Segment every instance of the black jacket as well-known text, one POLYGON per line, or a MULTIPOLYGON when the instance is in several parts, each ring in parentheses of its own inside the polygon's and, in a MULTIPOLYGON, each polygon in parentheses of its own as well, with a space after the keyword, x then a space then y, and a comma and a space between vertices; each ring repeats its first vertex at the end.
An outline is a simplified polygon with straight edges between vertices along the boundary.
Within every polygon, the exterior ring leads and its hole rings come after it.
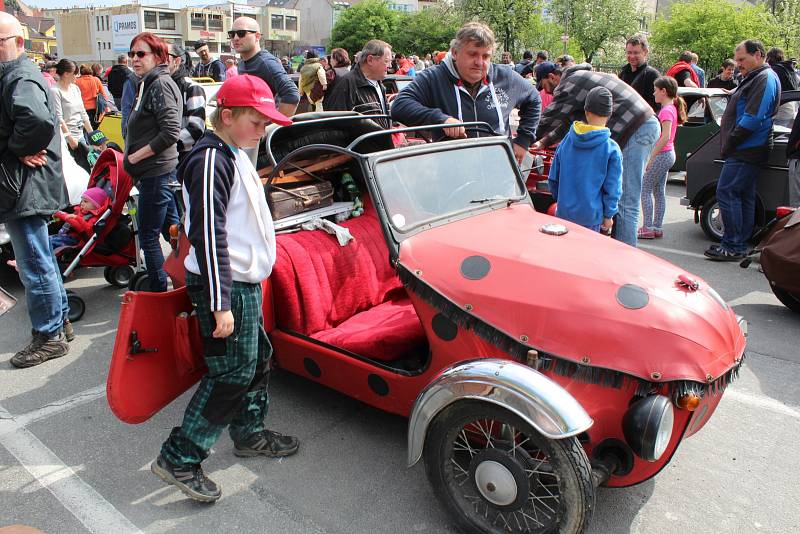
POLYGON ((800 80, 793 68, 791 61, 786 61, 782 62, 777 62, 770 65, 772 69, 778 76, 781 87, 781 91, 787 91, 800 89, 800 80))
POLYGON ((131 74, 132 71, 125 65, 117 64, 110 69, 107 79, 109 91, 115 99, 121 99, 125 82, 131 74))
POLYGON ((127 124, 124 166, 126 171, 136 180, 167 174, 176 169, 178 157, 177 143, 181 131, 183 108, 183 99, 179 89, 171 77, 167 65, 158 65, 145 75, 137 88, 137 96, 127 124), (135 164, 130 163, 129 155, 148 145, 156 154, 135 164))
POLYGON ((795 118, 788 142, 786 154, 788 159, 800 159, 800 117, 800 112, 795 118))
POLYGON ((654 111, 658 110, 654 95, 654 82, 660 75, 661 72, 645 63, 634 72, 631 68, 630 64, 626 64, 620 72, 620 78, 636 90, 637 93, 644 98, 654 111))
MULTIPOLYGON (((351 71, 337 80, 333 89, 324 99, 324 109, 328 111, 356 111, 363 114, 388 114, 389 109, 387 104, 385 90, 382 83, 377 83, 382 97, 380 101, 374 86, 368 81, 359 67, 355 65, 351 71)), ((389 128, 391 123, 387 120, 376 120, 383 128, 389 128)))
POLYGON ((23 184, 21 196, 13 206, 0 214, 0 223, 33 215, 51 216, 54 212, 67 206, 68 196, 62 172, 60 140, 54 108, 50 103, 51 93, 41 73, 33 62, 24 54, 15 61, 0 62, 0 162, 7 173, 16 175, 23 184), (19 157, 35 154, 46 149, 47 163, 44 167, 31 168, 21 164, 19 157))

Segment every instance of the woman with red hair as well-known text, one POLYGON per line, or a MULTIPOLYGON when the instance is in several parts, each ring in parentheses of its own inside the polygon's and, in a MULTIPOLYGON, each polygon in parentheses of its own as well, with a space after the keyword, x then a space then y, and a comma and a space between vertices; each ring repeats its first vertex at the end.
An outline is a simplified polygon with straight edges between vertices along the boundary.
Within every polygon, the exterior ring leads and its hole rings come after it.
POLYGON ((177 221, 177 214, 172 193, 168 186, 170 176, 176 168, 178 159, 177 143, 181 129, 182 107, 183 103, 180 91, 170 75, 168 67, 168 46, 166 42, 148 31, 137 35, 131 42, 131 48, 128 54, 132 61, 133 69, 139 78, 136 98, 127 125, 124 166, 135 182, 139 192, 138 207, 139 241, 144 254, 151 291, 160 292, 167 290, 167 279, 163 267, 164 259, 158 235, 163 233, 168 240, 168 227, 177 221))

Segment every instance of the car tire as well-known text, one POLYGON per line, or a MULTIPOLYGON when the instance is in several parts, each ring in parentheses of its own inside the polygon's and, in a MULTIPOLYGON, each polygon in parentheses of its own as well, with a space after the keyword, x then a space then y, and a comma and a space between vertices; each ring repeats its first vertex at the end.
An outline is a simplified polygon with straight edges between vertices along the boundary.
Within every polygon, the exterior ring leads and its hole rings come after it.
POLYGON ((86 310, 86 305, 83 299, 72 291, 67 291, 67 297, 69 309, 68 317, 71 322, 77 322, 82 318, 86 310))
POLYGON ((796 313, 800 313, 800 294, 790 292, 770 284, 771 289, 780 302, 792 311, 796 313))
POLYGON ((427 475, 437 497, 463 532, 507 532, 511 525, 522 530, 557 532, 564 534, 582 533, 591 520, 595 502, 595 494, 590 463, 583 448, 575 437, 559 440, 546 439, 520 417, 497 405, 480 401, 460 401, 447 408, 434 419, 426 436, 424 457, 427 475))
POLYGON ((701 208, 700 215, 700 224, 703 231, 712 241, 719 242, 721 241, 724 230, 721 213, 716 196, 712 194, 706 201, 701 208))

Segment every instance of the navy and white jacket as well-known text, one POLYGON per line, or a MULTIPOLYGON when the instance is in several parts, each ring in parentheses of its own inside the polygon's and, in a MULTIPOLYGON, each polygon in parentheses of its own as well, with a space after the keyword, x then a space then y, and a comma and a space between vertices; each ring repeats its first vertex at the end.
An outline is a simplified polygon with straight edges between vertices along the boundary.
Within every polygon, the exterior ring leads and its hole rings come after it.
MULTIPOLYGON (((462 84, 449 52, 441 64, 418 73, 413 82, 398 94, 391 106, 391 114, 393 119, 407 126, 442 125, 450 116, 465 122, 481 121, 488 123, 497 134, 510 136, 509 116, 514 108, 519 110, 520 121, 514 142, 527 149, 534 140, 541 113, 541 98, 535 87, 512 69, 491 64, 486 77, 474 99, 462 84)), ((476 136, 477 132, 473 130, 467 132, 470 137, 476 136)))
POLYGON ((779 107, 781 95, 780 81, 773 70, 766 64, 749 73, 740 83, 736 90, 731 94, 722 119, 720 133, 722 159, 732 157, 756 164, 764 161, 768 157, 773 141, 772 131, 773 121, 779 107))
POLYGON ((187 270, 202 277, 204 290, 208 291, 211 311, 231 310, 230 294, 233 282, 260 283, 270 275, 276 256, 275 234, 270 211, 267 205, 263 187, 256 171, 246 153, 237 149, 233 149, 212 132, 208 131, 195 145, 177 170, 183 185, 183 199, 186 206, 184 225, 191 247, 183 265, 187 270))

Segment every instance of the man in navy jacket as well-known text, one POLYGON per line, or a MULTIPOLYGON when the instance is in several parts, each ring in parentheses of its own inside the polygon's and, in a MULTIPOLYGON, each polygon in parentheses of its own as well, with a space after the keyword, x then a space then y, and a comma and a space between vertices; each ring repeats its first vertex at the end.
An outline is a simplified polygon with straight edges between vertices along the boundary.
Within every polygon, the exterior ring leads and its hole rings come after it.
MULTIPOLYGON (((412 83, 398 94, 392 105, 392 118, 408 126, 428 125, 480 121, 488 123, 497 135, 511 136, 509 117, 513 109, 519 109, 520 121, 514 141, 514 153, 520 162, 535 139, 535 133, 541 113, 541 99, 535 87, 512 69, 497 67, 490 62, 495 45, 495 38, 492 30, 482 23, 466 23, 457 34, 450 51, 440 65, 420 72, 412 83)), ((453 127, 444 129, 444 134, 451 138, 477 137, 481 131, 471 128, 453 127)))
POLYGON ((752 234, 755 216, 756 184, 762 163, 768 158, 772 143, 772 124, 780 102, 781 92, 779 78, 765 62, 766 52, 762 43, 756 40, 746 40, 735 48, 735 59, 744 77, 737 89, 732 93, 721 122, 720 138, 721 144, 721 156, 724 162, 717 185, 716 195, 724 224, 724 230, 721 246, 713 245, 704 252, 707 258, 717 261, 739 261, 745 257, 748 240, 752 234))

